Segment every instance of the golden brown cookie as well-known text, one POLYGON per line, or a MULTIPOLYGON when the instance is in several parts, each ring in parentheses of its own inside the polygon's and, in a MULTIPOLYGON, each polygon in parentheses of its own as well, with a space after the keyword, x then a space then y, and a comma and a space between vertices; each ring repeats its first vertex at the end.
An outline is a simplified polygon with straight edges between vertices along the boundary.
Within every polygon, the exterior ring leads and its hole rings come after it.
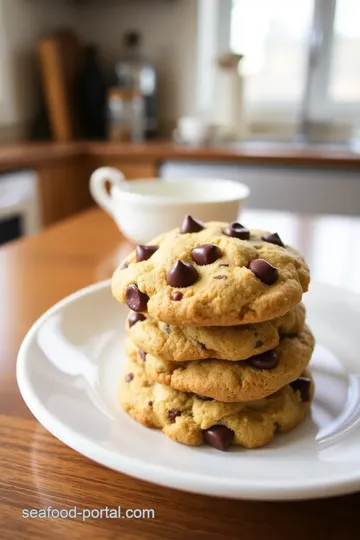
POLYGON ((239 445, 250 448, 263 446, 272 440, 276 432, 285 432, 293 428, 303 420, 313 397, 314 387, 309 372, 305 373, 291 385, 287 385, 272 395, 264 399, 247 403, 225 403, 213 400, 205 400, 199 396, 178 391, 157 383, 151 384, 146 377, 144 366, 129 360, 126 365, 119 387, 119 401, 124 410, 139 422, 149 427, 160 428, 169 437, 175 441, 189 445, 199 445, 206 443, 220 450, 225 450, 231 445, 239 445))
POLYGON ((112 290, 116 299, 125 303, 136 312, 147 312, 155 319, 172 325, 217 326, 227 326, 267 321, 283 315, 301 301, 302 295, 309 287, 309 269, 301 256, 289 246, 284 246, 278 236, 264 231, 254 230, 249 231, 240 225, 212 222, 203 225, 187 219, 180 229, 173 230, 156 238, 148 246, 139 246, 114 273, 112 281, 112 290))
POLYGON ((225 359, 231 361, 244 360, 255 354, 260 354, 277 346, 282 335, 294 335, 303 329, 305 318, 305 308, 303 304, 298 304, 291 311, 279 318, 264 322, 238 326, 212 327, 175 326, 159 322, 149 316, 132 312, 129 316, 126 324, 127 330, 133 342, 141 349, 162 360, 175 361, 188 361, 212 358, 225 359))
POLYGON ((161 360, 150 354, 145 355, 144 351, 139 350, 129 338, 126 342, 126 353, 133 360, 144 364, 147 377, 152 381, 167 385, 177 390, 194 393, 225 402, 246 402, 261 399, 275 392, 299 377, 309 363, 314 346, 314 339, 310 330, 305 326, 303 331, 294 336, 282 338, 278 346, 272 350, 238 362, 214 359, 186 362, 172 362, 161 360))

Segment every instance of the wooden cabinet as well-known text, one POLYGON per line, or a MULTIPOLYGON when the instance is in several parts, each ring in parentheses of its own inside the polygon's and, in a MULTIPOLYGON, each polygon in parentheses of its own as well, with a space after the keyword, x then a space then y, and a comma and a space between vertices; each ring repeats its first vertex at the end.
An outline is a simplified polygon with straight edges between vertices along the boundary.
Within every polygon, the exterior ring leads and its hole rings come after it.
POLYGON ((42 221, 44 226, 49 225, 87 208, 94 203, 90 195, 88 187, 89 179, 91 172, 91 165, 88 158, 79 156, 77 157, 68 157, 60 160, 48 161, 38 166, 37 170, 39 185, 39 191, 40 203, 42 214, 42 221))

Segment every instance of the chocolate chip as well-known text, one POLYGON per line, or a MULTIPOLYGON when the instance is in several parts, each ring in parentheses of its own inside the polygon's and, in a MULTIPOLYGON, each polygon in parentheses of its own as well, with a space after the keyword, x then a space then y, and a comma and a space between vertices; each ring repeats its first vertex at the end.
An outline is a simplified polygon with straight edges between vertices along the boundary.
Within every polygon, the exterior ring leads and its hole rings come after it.
POLYGON ((213 398, 208 397, 197 394, 194 394, 194 398, 195 397, 200 400, 203 401, 213 401, 213 398))
POLYGON ((143 314, 134 312, 129 316, 128 321, 129 327, 131 327, 138 322, 146 320, 146 318, 143 314))
POLYGON ((250 231, 238 222, 233 222, 228 225, 229 226, 225 229, 224 234, 230 237, 235 237, 244 240, 249 240, 250 238, 250 231))
POLYGON ((247 364, 256 369, 268 370, 272 369, 276 367, 278 363, 278 356, 274 350, 270 350, 258 355, 252 357, 246 360, 247 364))
POLYGON ((126 292, 126 303, 128 307, 132 310, 136 312, 142 312, 146 311, 149 298, 147 295, 139 290, 136 284, 132 284, 127 287, 126 292))
POLYGON ((146 359, 146 352, 144 350, 140 349, 139 350, 139 354, 142 360, 145 361, 146 359))
POLYGON ((223 279, 227 279, 227 276, 225 275, 217 275, 219 276, 214 276, 214 279, 220 280, 223 279))
POLYGON ((263 259, 254 259, 249 263, 249 268, 255 275, 259 279, 264 283, 268 285, 272 285, 276 280, 278 276, 278 270, 272 265, 263 259))
POLYGON ((195 283, 199 277, 196 269, 190 264, 182 260, 178 260, 168 272, 166 277, 168 285, 175 287, 186 287, 191 285, 195 283))
POLYGON ((137 262, 139 262, 147 260, 159 249, 159 246, 155 245, 139 245, 137 246, 136 247, 136 258, 137 262))
POLYGON ((192 253, 192 260, 199 265, 206 265, 210 264, 214 262, 222 256, 221 250, 217 245, 213 244, 205 244, 198 246, 192 250, 191 255, 192 253))
POLYGON ((229 267, 229 264, 220 264, 219 267, 229 267))
POLYGON ((129 265, 129 261, 125 261, 120 267, 121 270, 126 269, 129 265))
POLYGON ((299 378, 291 383, 290 384, 294 391, 299 391, 300 393, 301 398, 302 402, 306 402, 310 400, 310 393, 311 381, 309 378, 303 377, 299 377, 299 378))
POLYGON ((262 237, 262 240, 266 241, 266 242, 274 244, 279 246, 284 247, 284 245, 278 233, 274 233, 272 234, 268 234, 262 237))
POLYGON ((259 348, 263 346, 264 344, 264 342, 260 340, 256 340, 254 347, 255 348, 259 348))
POLYGON ((193 218, 189 215, 186 215, 180 229, 181 234, 189 233, 193 233, 198 232, 204 229, 204 224, 200 221, 197 220, 193 218))
POLYGON ((174 423, 176 418, 176 417, 181 416, 181 411, 180 411, 173 409, 168 411, 168 417, 171 423, 174 423))
POLYGON ((148 400, 148 406, 151 407, 152 407, 153 403, 154 402, 150 400, 149 402, 148 400))
POLYGON ((179 291, 173 291, 170 296, 173 301, 178 301, 182 300, 183 296, 183 294, 179 291))
POLYGON ((127 382, 131 382, 133 380, 134 376, 134 374, 132 373, 130 373, 126 375, 125 380, 127 382))
POLYGON ((205 442, 209 445, 219 450, 224 451, 228 449, 233 441, 234 437, 234 432, 225 426, 223 425, 215 425, 203 431, 203 437, 205 442))

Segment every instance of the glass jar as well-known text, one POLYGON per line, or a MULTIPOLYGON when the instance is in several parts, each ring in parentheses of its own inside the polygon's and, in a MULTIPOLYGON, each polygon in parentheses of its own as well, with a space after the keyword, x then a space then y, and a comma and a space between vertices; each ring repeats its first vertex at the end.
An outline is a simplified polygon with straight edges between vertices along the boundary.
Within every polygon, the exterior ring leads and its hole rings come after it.
POLYGON ((135 90, 115 87, 109 89, 107 102, 108 120, 108 139, 114 141, 124 141, 141 142, 144 138, 144 105, 142 96, 135 90))

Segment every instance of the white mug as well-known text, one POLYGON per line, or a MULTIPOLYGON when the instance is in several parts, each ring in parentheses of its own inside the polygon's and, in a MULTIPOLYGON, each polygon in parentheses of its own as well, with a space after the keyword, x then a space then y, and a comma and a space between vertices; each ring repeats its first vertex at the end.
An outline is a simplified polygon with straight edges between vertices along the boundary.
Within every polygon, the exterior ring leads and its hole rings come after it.
POLYGON ((126 181, 124 175, 116 168, 104 167, 94 171, 90 179, 90 191, 97 204, 102 208, 114 219, 120 230, 130 241, 137 243, 146 243, 159 234, 180 226, 185 216, 189 214, 196 219, 203 221, 221 221, 230 222, 237 219, 244 200, 249 194, 249 189, 245 184, 223 179, 201 178, 171 181, 167 181, 160 179, 143 179, 126 181), (106 185, 107 180, 111 185, 111 190, 108 194, 106 185))
POLYGON ((199 118, 195 117, 180 117, 177 123, 177 128, 176 132, 179 142, 195 145, 199 145, 210 142, 211 140, 215 139, 218 127, 213 124, 207 123, 199 118))

